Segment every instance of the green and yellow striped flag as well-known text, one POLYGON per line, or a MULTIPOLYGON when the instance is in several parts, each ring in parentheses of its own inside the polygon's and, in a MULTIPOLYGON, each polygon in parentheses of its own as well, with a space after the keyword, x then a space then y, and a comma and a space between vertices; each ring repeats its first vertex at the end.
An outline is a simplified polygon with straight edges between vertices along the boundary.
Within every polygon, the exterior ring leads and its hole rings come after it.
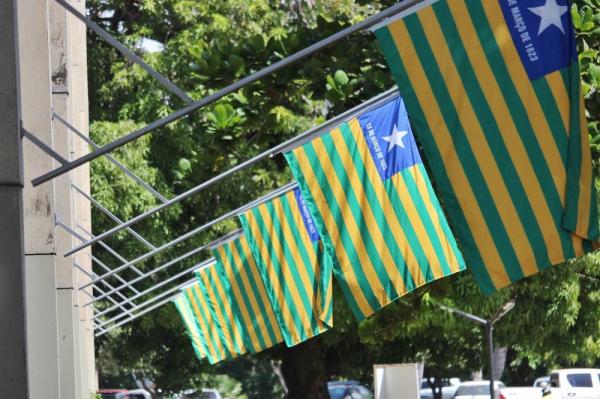
POLYGON ((416 134, 422 145, 467 261, 484 292, 489 293, 527 276, 592 250, 592 242, 599 238, 598 216, 587 129, 580 85, 580 74, 568 0, 439 0, 410 15, 402 15, 375 31, 404 100, 416 134))
POLYGON ((228 281, 220 276, 216 266, 201 268, 196 272, 199 283, 199 288, 203 292, 208 303, 212 320, 216 325, 221 343, 224 348, 228 358, 233 358, 246 352, 242 329, 228 292, 228 281))
POLYGON ((191 308, 206 349, 206 356, 210 363, 213 364, 232 357, 227 350, 219 334, 217 322, 213 317, 211 313, 209 300, 203 292, 198 282, 184 289, 183 292, 191 308))
POLYGON ((185 295, 181 293, 174 298, 173 302, 180 314, 188 335, 198 359, 202 359, 207 357, 207 350, 205 345, 204 338, 196 322, 193 312, 185 295))
POLYGON ((305 198, 326 249, 332 255, 334 273, 355 315, 360 319, 367 317, 390 302, 424 284, 464 269, 463 260, 431 186, 417 149, 402 100, 395 98, 373 110, 286 154, 288 162, 305 198))
POLYGON ((331 259, 324 249, 299 189, 295 189, 244 213, 240 218, 246 236, 268 292, 287 345, 293 346, 323 332, 332 327, 333 319, 331 259))
POLYGON ((238 316, 242 330, 246 348, 254 354, 283 342, 283 336, 277 322, 275 314, 263 282, 247 241, 243 235, 213 249, 213 254, 217 261, 217 268, 222 279, 228 282, 227 293, 231 300, 234 311, 238 316))

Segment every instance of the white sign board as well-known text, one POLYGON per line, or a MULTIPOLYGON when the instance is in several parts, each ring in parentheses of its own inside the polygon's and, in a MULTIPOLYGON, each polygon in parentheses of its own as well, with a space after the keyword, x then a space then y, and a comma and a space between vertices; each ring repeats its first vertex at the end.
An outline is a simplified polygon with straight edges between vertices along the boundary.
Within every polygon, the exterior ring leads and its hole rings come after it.
POLYGON ((375 399, 420 399, 420 375, 419 364, 415 363, 409 364, 374 365, 374 377, 375 399))

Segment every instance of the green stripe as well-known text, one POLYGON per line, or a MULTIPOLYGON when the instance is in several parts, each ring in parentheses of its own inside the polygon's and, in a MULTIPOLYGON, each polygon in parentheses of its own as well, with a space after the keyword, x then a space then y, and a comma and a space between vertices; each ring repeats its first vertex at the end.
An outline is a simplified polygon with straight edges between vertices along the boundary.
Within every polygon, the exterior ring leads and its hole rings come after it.
POLYGON ((424 144, 424 150, 426 157, 433 166, 432 170, 439 190, 442 194, 442 198, 446 199, 445 203, 449 213, 450 220, 453 224, 454 230, 459 232, 463 239, 460 243, 463 253, 467 257, 469 266, 472 270, 482 290, 487 294, 494 293, 496 289, 475 243, 474 237, 466 218, 459 204, 457 196, 454 190, 444 165, 444 158, 436 144, 433 133, 422 110, 409 77, 389 29, 385 27, 375 32, 396 82, 400 89, 408 112, 412 117, 411 121, 414 132, 424 144))
MULTIPOLYGON (((267 309, 272 307, 271 302, 265 303, 262 298, 260 287, 268 294, 264 283, 260 277, 257 280, 250 269, 251 267, 247 256, 253 256, 250 254, 246 254, 243 250, 240 240, 236 240, 233 244, 236 248, 239 254, 243 254, 242 267, 246 270, 253 294, 257 302, 259 309, 262 314, 265 325, 269 334, 270 341, 276 344, 279 342, 273 329, 279 327, 271 324, 267 309)), ((255 329, 260 333, 260 328, 255 329)), ((264 348, 266 350, 266 343, 264 348)))
MULTIPOLYGON (((270 283, 268 268, 272 266, 279 281, 283 281, 283 270, 278 258, 275 253, 273 243, 264 223, 258 223, 257 226, 259 231, 260 237, 253 237, 250 229, 248 220, 245 215, 240 215, 241 223, 259 269, 269 297, 273 306, 276 318, 283 333, 287 345, 292 347, 293 341, 290 332, 282 313, 282 306, 287 307, 293 319, 293 327, 299 332, 303 333, 303 329, 299 318, 299 314, 290 307, 294 302, 288 286, 284 284, 282 286, 283 301, 281 301, 279 296, 270 283), (256 240, 261 240, 267 248, 271 261, 268 266, 260 254, 256 240)), ((301 335, 302 340, 306 338, 301 335)))
MULTIPOLYGON (((545 198, 557 228, 561 225, 563 207, 560 195, 556 188, 550 167, 546 162, 541 146, 537 141, 535 133, 528 116, 526 107, 520 97, 497 44, 493 32, 481 3, 477 1, 472 1, 469 7, 472 22, 476 27, 482 47, 486 43, 488 63, 495 76, 503 95, 504 100, 515 123, 519 130, 524 145, 534 168, 534 172, 544 191, 545 198)), ((558 150, 566 144, 566 135, 558 109, 552 108, 553 101, 552 94, 545 91, 549 89, 544 82, 545 89, 534 89, 545 112, 546 118, 550 126, 556 126, 552 131, 558 150), (558 120, 550 119, 558 116, 558 120)), ((571 257, 575 254, 570 237, 558 229, 564 256, 571 257)))
MULTIPOLYGON (((333 270, 351 308, 357 319, 362 320, 365 316, 360 309, 344 276, 340 265, 340 261, 336 254, 336 249, 326 229, 323 217, 315 203, 302 171, 294 154, 289 152, 286 157, 306 201, 325 248, 331 257, 333 264, 333 270)), ((365 277, 356 250, 353 245, 342 219, 340 209, 328 185, 324 183, 321 187, 327 200, 327 204, 340 233, 340 240, 348 256, 355 274, 358 282, 363 289, 367 301, 371 309, 378 309, 381 307, 365 277)), ((311 161, 311 166, 316 178, 317 183, 326 181, 324 172, 320 163, 311 161)), ((312 155, 312 159, 315 159, 314 150, 310 142, 296 151, 302 151, 308 156, 309 151, 312 155)))
POLYGON ((209 358, 209 362, 213 364, 221 360, 221 354, 217 348, 217 346, 215 338, 210 327, 210 324, 205 315, 200 304, 200 300, 197 294, 195 289, 191 288, 187 290, 186 294, 190 302, 194 302, 199 311, 199 316, 207 331, 208 335, 206 342, 208 349, 212 347, 216 357, 213 357, 210 350, 207 351, 207 357, 209 358))
MULTIPOLYGON (((226 303, 225 305, 224 300, 230 298, 223 298, 218 294, 218 290, 216 284, 218 283, 211 279, 208 272, 206 276, 209 281, 218 305, 224 320, 225 326, 230 337, 232 346, 237 354, 241 354, 242 350, 236 341, 232 322, 235 322, 235 320, 227 320, 226 303)), ((226 292, 225 287, 222 286, 223 291, 226 292)))
MULTIPOLYGON (((293 281, 288 281, 283 275, 279 282, 283 286, 287 286, 294 284, 301 298, 302 305, 294 302, 289 305, 296 313, 300 313, 303 305, 303 310, 305 314, 310 322, 312 335, 318 334, 319 330, 316 319, 313 313, 313 307, 309 297, 310 293, 302 282, 300 271, 301 267, 307 268, 306 262, 304 265, 298 265, 294 258, 289 245, 286 245, 286 241, 280 219, 280 215, 276 214, 273 201, 279 200, 278 198, 263 205, 267 210, 270 215, 273 222, 273 229, 277 234, 280 246, 284 253, 287 265, 293 277, 293 281)), ((262 223, 266 227, 266 223, 260 216, 257 208, 252 212, 255 214, 257 222, 262 223)), ((309 337, 303 327, 299 330, 306 335, 300 334, 303 340, 309 337)))
MULTIPOLYGON (((523 277, 516 254, 497 208, 494 205, 494 201, 468 141, 467 136, 461 123, 458 112, 454 106, 443 76, 437 64, 432 50, 425 37, 423 29, 415 14, 404 19, 417 51, 417 55, 423 67, 434 92, 439 108, 442 113, 450 131, 461 160, 470 182, 482 212, 486 217, 486 221, 496 244, 504 258, 504 267, 513 282, 523 277)), ((437 168, 444 168, 443 161, 437 168)), ((434 140, 432 145, 436 145, 434 140)))
MULTIPOLYGON (((544 237, 526 193, 499 128, 498 124, 478 82, 476 72, 470 62, 447 3, 443 2, 438 4, 434 8, 438 22, 443 32, 455 65, 459 72, 467 95, 472 105, 476 104, 477 108, 476 116, 494 157, 495 162, 501 174, 502 179, 514 205, 523 228, 534 252, 537 256, 537 263, 543 265, 551 264, 548 254, 544 237)), ((516 263, 505 263, 505 268, 513 280, 524 277, 519 262, 516 263)), ((504 224, 511 224, 517 221, 503 220, 504 224)), ((526 141, 523 133, 519 132, 521 137, 526 141)), ((514 100, 510 97, 509 102, 514 100)))
MULTIPOLYGON (((233 281, 230 281, 229 293, 235 313, 243 320, 241 308, 244 306, 250 318, 252 318, 253 314, 249 297, 250 293, 245 292, 241 278, 237 270, 232 269, 232 273, 233 281), (243 304, 238 303, 237 297, 234 294, 232 285, 235 284, 242 298, 243 304)), ((244 336, 244 341, 247 348, 249 348, 252 353, 258 352, 260 348, 255 348, 250 335, 250 327, 244 321, 241 325, 244 336)), ((225 271, 224 262, 218 250, 213 250, 213 255, 216 259, 218 268, 222 278, 227 279, 228 277, 225 271)), ((233 258, 230 244, 223 248, 228 258, 229 264, 234 265, 237 263, 233 258)), ((266 346, 261 333, 258 329, 254 328, 262 349, 266 346)))

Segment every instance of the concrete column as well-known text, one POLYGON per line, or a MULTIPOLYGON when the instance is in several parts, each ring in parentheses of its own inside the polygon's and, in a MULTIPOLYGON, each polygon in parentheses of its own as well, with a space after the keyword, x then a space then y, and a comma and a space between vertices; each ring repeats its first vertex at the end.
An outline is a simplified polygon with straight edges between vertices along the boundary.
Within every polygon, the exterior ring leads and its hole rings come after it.
POLYGON ((17 34, 16 1, 10 0, 0 0, 0 81, 0 116, 0 149, 0 205, 0 226, 4 226, 0 231, 0 318, 4 327, 0 329, 0 383, 0 398, 28 398, 27 345, 26 337, 24 279, 24 247, 22 195, 23 184, 20 131, 19 90, 17 34))
MULTIPOLYGON (((25 181, 23 202, 24 210, 26 301, 27 307, 27 335, 30 395, 31 399, 60 398, 58 350, 57 299, 56 294, 55 265, 54 190, 55 182, 50 182, 35 188, 30 183, 31 179, 42 174, 56 166, 52 159, 26 139, 23 143, 23 156, 25 181)), ((21 94, 21 115, 23 127, 47 144, 52 146, 51 100, 48 7, 47 0, 20 0, 18 4, 20 76, 21 94)))

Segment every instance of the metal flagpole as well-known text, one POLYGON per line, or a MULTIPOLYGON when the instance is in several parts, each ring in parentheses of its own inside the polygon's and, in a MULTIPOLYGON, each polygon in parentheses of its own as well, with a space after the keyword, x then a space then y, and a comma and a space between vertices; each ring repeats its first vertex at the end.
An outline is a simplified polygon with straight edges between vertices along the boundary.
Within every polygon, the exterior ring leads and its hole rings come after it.
POLYGON ((179 195, 166 202, 135 217, 124 223, 99 234, 96 238, 82 244, 65 253, 65 256, 69 256, 86 247, 93 244, 97 241, 104 239, 154 214, 186 199, 194 195, 236 173, 264 159, 289 150, 303 144, 318 135, 323 133, 340 124, 399 95, 398 90, 393 88, 339 115, 320 125, 310 129, 301 134, 274 147, 218 175, 179 195))
MULTIPOLYGON (((424 0, 405 0, 390 7, 356 24, 330 36, 298 52, 244 78, 167 116, 152 123, 138 130, 128 134, 104 146, 99 149, 63 165, 58 168, 32 180, 32 184, 36 186, 63 174, 94 159, 141 137, 153 131, 192 113, 197 110, 213 103, 225 96, 234 92, 279 70, 297 62, 332 45, 357 32, 368 29, 383 20, 408 9, 422 2, 424 0)), ((65 0, 56 0, 62 2, 65 0)))
POLYGON ((97 34, 104 40, 124 55, 129 60, 137 64, 148 73, 174 94, 184 101, 187 104, 191 103, 193 100, 181 89, 151 67, 132 51, 117 40, 93 21, 89 18, 82 14, 65 0, 54 0, 69 12, 84 23, 89 28, 97 34))
POLYGON ((189 238, 200 233, 221 222, 237 215, 251 208, 278 196, 296 187, 297 186, 295 182, 286 185, 260 198, 240 207, 221 216, 189 232, 181 236, 162 246, 118 267, 81 287, 84 288, 100 280, 111 276, 126 268, 131 266, 145 259, 188 239, 189 238))

